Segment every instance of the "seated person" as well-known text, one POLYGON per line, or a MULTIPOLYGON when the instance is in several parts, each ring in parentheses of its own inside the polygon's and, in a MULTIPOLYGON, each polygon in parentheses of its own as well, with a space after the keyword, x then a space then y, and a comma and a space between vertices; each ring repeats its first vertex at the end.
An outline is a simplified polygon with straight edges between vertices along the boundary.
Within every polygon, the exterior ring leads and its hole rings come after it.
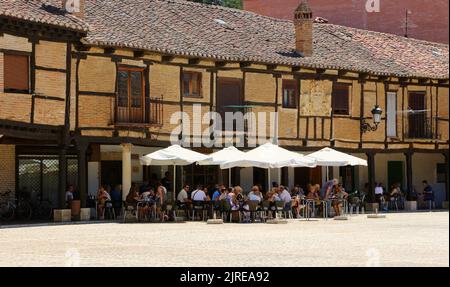
POLYGON ((251 191, 248 196, 250 201, 256 201, 261 202, 263 198, 258 186, 256 185, 254 186, 253 186, 251 191))
POLYGON ((292 204, 292 199, 291 195, 287 189, 283 186, 280 186, 279 190, 278 191, 279 196, 280 200, 284 202, 284 208, 285 210, 289 210, 291 208, 292 204))
POLYGON ((104 219, 104 212, 106 204, 106 201, 110 201, 111 200, 110 196, 107 192, 104 186, 101 186, 99 189, 97 197, 98 201, 98 211, 100 215, 100 217, 99 217, 101 220, 104 219))
POLYGON ((348 197, 348 193, 346 193, 344 189, 341 185, 338 185, 333 187, 332 196, 331 198, 333 199, 331 203, 337 217, 341 215, 341 210, 342 200, 347 198, 348 197))
POLYGON ((198 186, 196 190, 192 192, 191 196, 191 200, 194 201, 205 201, 207 198, 207 196, 202 186, 198 186))

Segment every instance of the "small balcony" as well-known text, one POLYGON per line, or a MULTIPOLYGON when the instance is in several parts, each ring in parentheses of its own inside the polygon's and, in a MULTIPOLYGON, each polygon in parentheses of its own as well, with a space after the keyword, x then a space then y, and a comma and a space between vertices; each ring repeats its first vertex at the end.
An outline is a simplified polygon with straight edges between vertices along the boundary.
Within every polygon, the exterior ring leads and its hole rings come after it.
POLYGON ((432 122, 431 118, 427 118, 420 114, 418 115, 410 115, 408 119, 408 126, 405 132, 405 137, 411 139, 437 139, 437 135, 435 133, 432 122))
POLYGON ((143 107, 139 102, 133 103, 130 106, 121 104, 121 106, 116 105, 116 125, 138 126, 155 125, 159 125, 159 126, 163 124, 163 98, 147 98, 143 107))

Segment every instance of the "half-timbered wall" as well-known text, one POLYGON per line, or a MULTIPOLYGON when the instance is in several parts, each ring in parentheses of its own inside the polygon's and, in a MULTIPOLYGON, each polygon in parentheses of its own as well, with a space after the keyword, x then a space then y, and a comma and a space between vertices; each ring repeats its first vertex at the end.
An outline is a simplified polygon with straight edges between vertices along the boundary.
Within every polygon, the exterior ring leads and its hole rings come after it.
MULTIPOLYGON (((282 67, 251 64, 242 66, 237 63, 216 63, 212 61, 186 59, 153 54, 142 54, 137 58, 131 51, 119 50, 108 51, 92 47, 89 51, 73 53, 79 58, 77 104, 78 128, 82 129, 82 135, 100 137, 121 136, 148 140, 150 146, 152 141, 168 142, 170 133, 178 124, 170 124, 171 115, 179 111, 187 112, 192 120, 197 121, 202 120, 193 109, 194 104, 201 105, 202 114, 216 110, 217 81, 223 78, 236 78, 242 81, 243 104, 250 107, 252 112, 278 112, 280 144, 300 148, 313 148, 331 144, 337 148, 378 150, 391 149, 407 149, 411 148, 431 149, 448 147, 448 87, 438 87, 437 81, 424 83, 408 79, 409 83, 394 77, 389 78, 363 77, 354 73, 346 73, 342 76, 335 71, 318 71, 307 69, 293 71, 286 67, 282 67), (122 65, 147 68, 149 97, 162 99, 163 107, 163 120, 161 125, 135 126, 119 126, 114 121, 115 97, 117 92, 116 71, 122 65), (431 118, 434 137, 425 139, 413 139, 408 137, 408 94, 415 91, 424 92, 426 99, 427 118, 431 118), (334 115, 332 108, 333 82, 350 84, 349 107, 349 115, 334 115), (201 72, 202 97, 183 97, 181 87, 181 76, 183 72, 201 72), (386 116, 386 92, 396 93, 396 124, 397 136, 387 137, 386 116), (296 80, 300 90, 297 108, 283 108, 283 79, 296 80), (361 131, 361 123, 365 121, 373 125, 373 119, 371 111, 378 104, 384 112, 378 130, 365 133, 361 131)), ((209 125, 203 122, 201 132, 209 125)), ((198 140, 199 132, 192 137, 198 140)), ((270 135, 269 126, 265 134, 270 135)))
POLYGON ((63 42, 39 41, 34 41, 24 37, 20 37, 7 34, 3 34, 0 38, 0 119, 28 123, 59 126, 57 125, 64 125, 65 114, 66 82, 66 60, 67 44, 63 42), (4 87, 4 53, 18 53, 29 56, 29 63, 30 89, 29 93, 6 93, 4 87))

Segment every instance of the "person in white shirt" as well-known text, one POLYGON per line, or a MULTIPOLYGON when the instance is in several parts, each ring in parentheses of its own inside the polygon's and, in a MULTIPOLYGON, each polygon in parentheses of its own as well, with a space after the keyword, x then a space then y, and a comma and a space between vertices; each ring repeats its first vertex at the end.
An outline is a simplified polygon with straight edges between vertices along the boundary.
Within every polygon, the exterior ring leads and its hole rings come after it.
POLYGON ((201 186, 198 186, 196 190, 192 192, 191 197, 192 201, 205 201, 206 197, 207 197, 201 186))
POLYGON ((181 203, 185 203, 189 201, 188 192, 190 187, 188 186, 190 185, 185 185, 181 191, 179 193, 177 197, 177 201, 181 203))
POLYGON ((385 205, 384 190, 382 184, 383 183, 377 183, 375 189, 375 196, 376 200, 380 205, 380 206, 383 210, 385 209, 385 205))
POLYGON ((292 198, 288 190, 285 188, 281 186, 280 189, 279 196, 282 201, 286 204, 291 203, 292 199, 292 198))

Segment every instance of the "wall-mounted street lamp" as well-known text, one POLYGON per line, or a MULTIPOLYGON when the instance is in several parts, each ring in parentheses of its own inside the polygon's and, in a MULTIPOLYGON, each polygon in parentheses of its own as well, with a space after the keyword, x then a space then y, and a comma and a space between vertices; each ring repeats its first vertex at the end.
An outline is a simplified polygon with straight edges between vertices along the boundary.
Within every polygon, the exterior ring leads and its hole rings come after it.
POLYGON ((372 125, 368 123, 364 120, 361 125, 361 129, 363 132, 364 133, 377 130, 378 126, 381 122, 381 118, 383 111, 377 104, 371 112, 373 116, 373 125, 372 125))

